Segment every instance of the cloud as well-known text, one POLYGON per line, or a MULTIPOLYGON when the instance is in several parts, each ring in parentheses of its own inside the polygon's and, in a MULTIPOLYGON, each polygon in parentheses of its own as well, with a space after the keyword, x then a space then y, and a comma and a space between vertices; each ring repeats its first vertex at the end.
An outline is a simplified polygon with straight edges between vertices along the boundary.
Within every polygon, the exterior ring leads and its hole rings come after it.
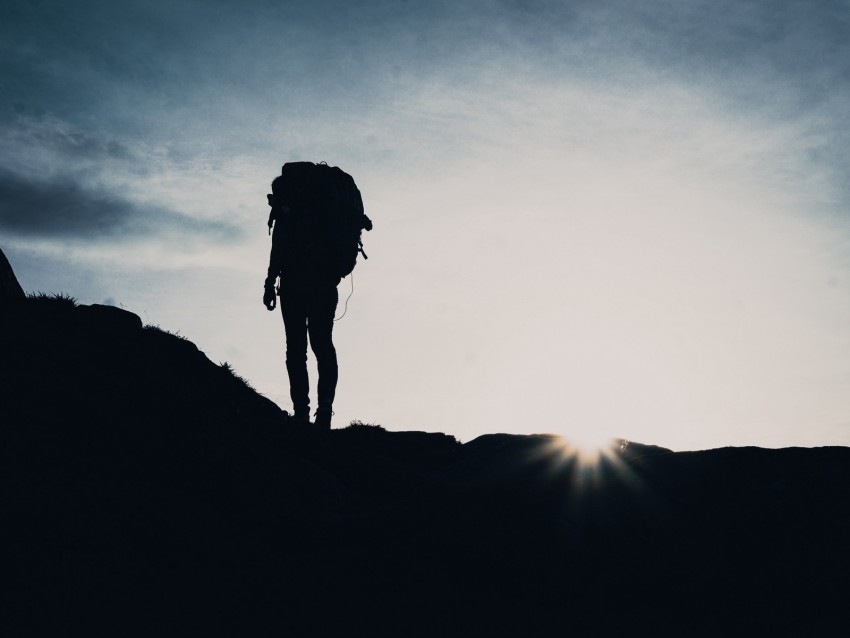
POLYGON ((44 178, 59 175, 73 175, 74 180, 79 181, 92 176, 102 175, 105 168, 112 172, 128 170, 137 174, 146 172, 142 154, 133 151, 128 144, 117 136, 96 128, 85 130, 55 116, 46 114, 39 116, 19 115, 0 125, 0 166, 19 174, 39 175, 44 178))
POLYGON ((36 239, 69 239, 95 242, 103 240, 128 241, 157 235, 174 239, 190 236, 214 242, 228 242, 240 237, 240 229, 221 222, 200 220, 162 207, 138 203, 106 190, 87 186, 66 175, 44 179, 29 178, 0 167, 0 229, 13 236, 36 239))
POLYGON ((117 161, 133 159, 134 155, 124 143, 113 137, 105 137, 73 129, 69 124, 54 117, 31 118, 21 117, 16 120, 15 124, 3 132, 7 143, 41 147, 62 156, 69 161, 117 161))

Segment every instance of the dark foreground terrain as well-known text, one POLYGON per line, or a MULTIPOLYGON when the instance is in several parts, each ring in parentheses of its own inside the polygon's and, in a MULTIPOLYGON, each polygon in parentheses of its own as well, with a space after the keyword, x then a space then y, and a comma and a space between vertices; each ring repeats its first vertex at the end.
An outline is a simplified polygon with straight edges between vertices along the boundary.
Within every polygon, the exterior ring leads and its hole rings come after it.
POLYGON ((643 636, 846 636, 850 587, 850 448, 785 449, 733 448, 683 453, 621 441, 598 466, 583 467, 556 437, 492 434, 461 445, 451 436, 356 425, 321 436, 294 426, 285 413, 184 339, 143 325, 136 315, 108 306, 78 306, 69 299, 10 295, 0 305, 0 504, 2 515, 3 628, 4 636, 285 636, 296 635, 643 636))

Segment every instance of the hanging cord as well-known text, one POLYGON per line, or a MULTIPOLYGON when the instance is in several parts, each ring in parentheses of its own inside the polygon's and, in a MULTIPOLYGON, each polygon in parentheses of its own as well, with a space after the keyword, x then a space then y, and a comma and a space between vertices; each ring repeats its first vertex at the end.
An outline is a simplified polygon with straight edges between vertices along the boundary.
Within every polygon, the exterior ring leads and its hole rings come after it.
POLYGON ((334 318, 334 323, 340 320, 346 315, 348 302, 353 294, 354 290, 354 282, 353 271, 350 275, 351 281, 351 289, 350 293, 346 299, 344 307, 344 313, 338 318, 334 318))

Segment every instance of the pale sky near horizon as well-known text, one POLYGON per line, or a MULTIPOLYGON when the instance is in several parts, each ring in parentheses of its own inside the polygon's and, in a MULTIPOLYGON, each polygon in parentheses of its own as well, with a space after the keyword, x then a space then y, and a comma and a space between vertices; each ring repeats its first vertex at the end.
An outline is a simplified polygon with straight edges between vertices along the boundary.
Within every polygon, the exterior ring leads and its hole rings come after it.
MULTIPOLYGON (((850 3, 835 1, 470 1, 276 2, 194 1, 64 2, 11 0, 0 8, 0 241, 25 290, 69 293, 82 303, 120 304, 150 323, 187 336, 215 362, 227 361, 259 391, 289 410, 282 321, 260 304, 269 248, 265 195, 282 162, 307 159, 337 165, 355 176, 376 229, 363 237, 369 259, 357 266, 347 314, 334 328, 341 369, 334 425, 357 419, 398 430, 444 431, 465 441, 489 432, 611 435, 682 450, 736 445, 785 446, 850 445, 850 3)), ((340 286, 340 309, 351 288, 348 278, 340 286)))

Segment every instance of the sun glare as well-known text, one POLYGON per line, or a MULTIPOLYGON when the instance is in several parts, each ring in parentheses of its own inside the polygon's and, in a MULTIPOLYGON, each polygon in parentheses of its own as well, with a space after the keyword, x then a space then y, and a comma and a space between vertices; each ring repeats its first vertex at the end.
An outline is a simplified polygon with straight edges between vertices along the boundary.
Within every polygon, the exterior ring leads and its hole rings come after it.
POLYGON ((556 438, 554 444, 558 446, 560 454, 566 459, 575 459, 581 468, 595 468, 605 459, 613 459, 617 449, 620 445, 620 441, 610 436, 591 431, 577 431, 556 438))

